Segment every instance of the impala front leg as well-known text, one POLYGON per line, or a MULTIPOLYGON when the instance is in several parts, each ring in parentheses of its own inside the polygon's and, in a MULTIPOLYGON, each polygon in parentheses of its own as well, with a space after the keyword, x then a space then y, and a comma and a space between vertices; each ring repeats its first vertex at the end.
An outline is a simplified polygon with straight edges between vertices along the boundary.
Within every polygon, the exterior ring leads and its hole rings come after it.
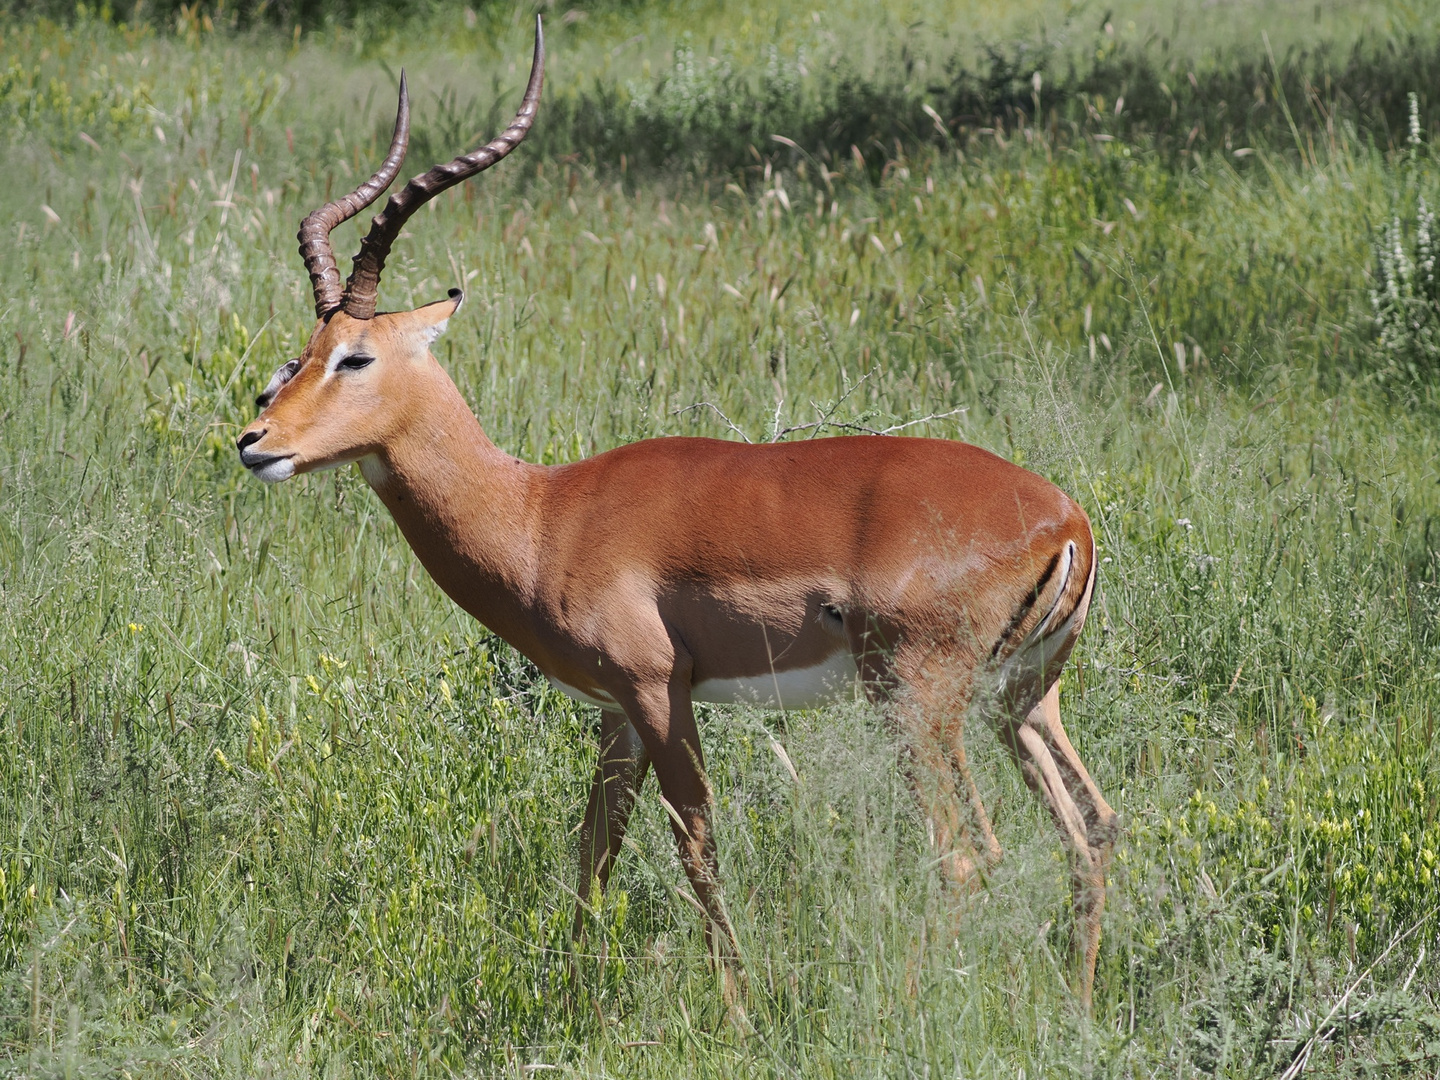
POLYGON ((738 946, 721 894, 712 817, 712 793, 704 774, 703 757, 691 699, 688 670, 671 677, 669 684, 641 689, 633 699, 631 719, 652 760, 685 872, 707 919, 707 945, 728 971, 738 963, 738 946))
POLYGON ((574 936, 578 941, 583 935, 587 911, 606 886, 621 847, 630 815, 649 766, 649 757, 637 732, 622 712, 602 711, 599 754, 589 802, 581 828, 579 851, 578 900, 574 925, 574 936))

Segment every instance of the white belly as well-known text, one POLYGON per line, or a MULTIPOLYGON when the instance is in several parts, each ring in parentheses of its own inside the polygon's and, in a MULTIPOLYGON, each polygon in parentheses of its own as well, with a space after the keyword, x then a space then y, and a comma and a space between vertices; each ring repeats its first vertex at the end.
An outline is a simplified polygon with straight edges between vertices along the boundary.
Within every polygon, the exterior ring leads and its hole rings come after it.
POLYGON ((852 655, 848 651, 840 650, 821 664, 807 668, 786 670, 749 677, 705 680, 692 687, 692 699, 698 701, 726 704, 740 704, 771 708, 806 709, 849 698, 853 693, 858 671, 852 655))
POLYGON ((612 711, 618 708, 617 702, 608 695, 604 695, 602 691, 597 691, 598 696, 589 694, 547 675, 547 681, 555 688, 576 701, 612 711))
MULTIPOLYGON (((851 653, 841 650, 819 665, 749 677, 705 680, 692 686, 692 700, 710 703, 739 704, 771 708, 806 709, 848 699, 854 692, 858 671, 851 653)), ((604 709, 616 710, 617 702, 602 692, 590 694, 555 679, 547 677, 553 687, 575 700, 604 709)))

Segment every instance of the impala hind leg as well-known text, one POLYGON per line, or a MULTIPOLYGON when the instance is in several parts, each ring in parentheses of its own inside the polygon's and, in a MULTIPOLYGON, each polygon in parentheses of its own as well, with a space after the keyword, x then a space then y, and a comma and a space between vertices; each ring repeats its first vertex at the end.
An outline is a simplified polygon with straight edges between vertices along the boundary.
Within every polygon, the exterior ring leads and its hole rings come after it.
POLYGON ((966 757, 964 742, 964 720, 969 705, 971 679, 967 676, 955 677, 954 670, 963 670, 964 664, 953 664, 949 673, 934 670, 936 663, 906 664, 902 655, 899 669, 912 668, 905 689, 893 710, 905 740, 910 784, 931 832, 939 863, 950 883, 963 891, 975 888, 980 875, 997 865, 1002 853, 966 757))
POLYGON ((589 801, 581 827, 577 892, 578 899, 574 924, 574 937, 582 938, 588 908, 596 898, 595 893, 605 888, 621 847, 630 815, 649 767, 649 757, 639 735, 624 714, 616 711, 601 711, 599 754, 589 801))
POLYGON ((1076 993, 1085 1009, 1090 1009, 1106 889, 1105 880, 1118 828, 1118 817, 1104 799, 1071 744, 1060 722, 1058 682, 1052 687, 1022 721, 1012 717, 1001 722, 1002 738, 1014 755, 1029 786, 1041 796, 1061 834, 1071 865, 1073 915, 1072 958, 1077 980, 1076 993))

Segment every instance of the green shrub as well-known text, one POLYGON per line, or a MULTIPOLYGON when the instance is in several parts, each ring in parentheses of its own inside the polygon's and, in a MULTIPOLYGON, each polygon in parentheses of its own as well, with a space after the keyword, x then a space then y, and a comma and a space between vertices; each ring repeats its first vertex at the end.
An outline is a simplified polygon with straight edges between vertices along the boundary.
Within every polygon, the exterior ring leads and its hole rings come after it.
POLYGON ((1394 211, 1374 243, 1374 266, 1370 296, 1383 376, 1413 390, 1432 384, 1440 370, 1440 277, 1437 273, 1437 260, 1440 256, 1440 236, 1437 232, 1437 217, 1423 194, 1414 197, 1413 190, 1425 180, 1421 172, 1431 157, 1424 152, 1418 97, 1411 93, 1409 146, 1397 174, 1396 200, 1415 197, 1414 223, 1403 222, 1400 210, 1394 211))

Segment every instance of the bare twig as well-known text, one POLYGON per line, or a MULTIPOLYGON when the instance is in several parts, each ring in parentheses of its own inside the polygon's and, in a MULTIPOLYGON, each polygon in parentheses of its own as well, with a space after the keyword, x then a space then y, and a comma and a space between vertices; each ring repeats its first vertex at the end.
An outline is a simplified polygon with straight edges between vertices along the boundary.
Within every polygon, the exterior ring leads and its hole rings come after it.
POLYGON ((904 430, 911 427, 930 422, 947 419, 968 412, 968 407, 959 407, 945 412, 931 414, 882 429, 880 429, 879 434, 888 435, 904 430))
MULTIPOLYGON (((777 398, 766 441, 772 443, 778 442, 791 435, 802 432, 810 432, 811 439, 827 429, 883 436, 894 434, 922 424, 952 418, 966 413, 969 407, 958 407, 942 412, 935 412, 885 427, 879 428, 853 421, 841 421, 832 419, 847 399, 871 377, 877 369, 871 368, 828 407, 811 400, 811 406, 817 414, 817 420, 781 427, 780 422, 784 404, 784 397, 777 398)), ((697 409, 708 409, 747 444, 755 441, 717 405, 709 401, 700 401, 676 410, 672 415, 679 416, 697 409)))
POLYGON ((877 428, 855 422, 837 421, 826 418, 803 424, 787 427, 778 432, 771 441, 777 441, 787 435, 803 431, 819 431, 826 428, 882 436, 890 435, 921 424, 941 420, 968 412, 968 407, 958 407, 945 412, 930 414, 884 428, 877 428))
POLYGON ((782 413, 785 399, 783 395, 777 394, 775 409, 773 417, 769 427, 771 433, 766 441, 772 442, 777 441, 777 433, 780 428, 780 420, 782 413))
POLYGON ((725 412, 713 403, 708 401, 702 401, 676 410, 672 415, 679 416, 696 409, 707 408, 713 411, 724 423, 729 429, 738 435, 746 443, 752 442, 749 436, 727 416, 725 412))
POLYGON ((1329 1038, 1333 1031, 1331 1022, 1344 1006, 1354 992, 1387 957, 1395 948, 1440 911, 1440 905, 1436 905, 1402 933, 1395 937, 1375 960, 1356 978, 1339 998, 1308 1040, 1299 1049, 1284 1072, 1280 1075, 1280 1080, 1295 1080, 1300 1076, 1316 1046, 1329 1038))
POLYGON ((843 394, 831 404, 828 410, 822 410, 819 405, 812 401, 812 407, 821 414, 821 424, 827 423, 835 414, 849 397, 869 380, 877 369, 873 367, 869 370, 845 390, 843 394))

